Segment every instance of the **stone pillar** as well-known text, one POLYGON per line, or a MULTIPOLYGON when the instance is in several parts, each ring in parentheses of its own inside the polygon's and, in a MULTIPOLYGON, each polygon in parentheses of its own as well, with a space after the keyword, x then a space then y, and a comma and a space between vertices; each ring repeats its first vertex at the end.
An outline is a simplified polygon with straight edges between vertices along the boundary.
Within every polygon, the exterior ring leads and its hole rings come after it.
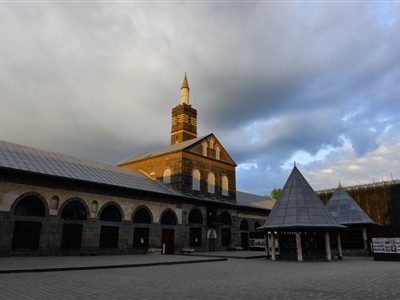
POLYGON ((342 250, 341 239, 340 232, 338 232, 337 235, 337 247, 338 255, 338 259, 342 259, 343 253, 342 255, 342 250))
POLYGON ((266 231, 264 231, 265 247, 265 253, 268 258, 270 254, 269 251, 269 245, 268 232, 266 231))
POLYGON ((326 257, 328 261, 331 261, 332 259, 330 245, 330 238, 329 231, 326 231, 325 234, 325 239, 326 253, 326 257))
POLYGON ((363 228, 362 230, 363 238, 364 250, 368 250, 368 243, 367 236, 367 232, 366 228, 363 228))
POLYGON ((275 261, 276 259, 276 255, 275 240, 274 232, 272 232, 271 235, 271 253, 272 251, 271 256, 271 260, 275 261))
POLYGON ((301 232, 296 232, 296 245, 297 251, 298 261, 303 261, 302 247, 301 244, 301 232))

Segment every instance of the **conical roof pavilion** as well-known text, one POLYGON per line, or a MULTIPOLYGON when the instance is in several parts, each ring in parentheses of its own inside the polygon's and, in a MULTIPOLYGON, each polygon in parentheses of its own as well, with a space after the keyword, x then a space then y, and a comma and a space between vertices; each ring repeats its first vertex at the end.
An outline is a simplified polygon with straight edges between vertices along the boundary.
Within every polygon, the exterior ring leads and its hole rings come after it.
POLYGON ((259 228, 272 230, 285 229, 297 229, 320 228, 345 228, 345 226, 340 225, 332 216, 309 184, 300 172, 295 165, 283 188, 281 195, 274 206, 264 225, 259 228))
POLYGON ((353 199, 339 183, 339 186, 331 197, 329 201, 326 206, 327 209, 338 223, 344 225, 365 225, 376 224, 353 199))

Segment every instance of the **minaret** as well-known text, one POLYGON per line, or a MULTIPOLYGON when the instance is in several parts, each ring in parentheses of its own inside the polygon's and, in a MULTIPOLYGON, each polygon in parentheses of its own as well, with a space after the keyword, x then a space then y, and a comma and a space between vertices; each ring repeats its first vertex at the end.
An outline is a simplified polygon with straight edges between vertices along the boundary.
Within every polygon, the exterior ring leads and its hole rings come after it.
POLYGON ((189 87, 187 77, 185 72, 185 76, 182 84, 181 91, 181 97, 180 104, 172 109, 172 118, 171 141, 171 145, 180 143, 197 137, 197 110, 191 107, 189 103, 189 87))

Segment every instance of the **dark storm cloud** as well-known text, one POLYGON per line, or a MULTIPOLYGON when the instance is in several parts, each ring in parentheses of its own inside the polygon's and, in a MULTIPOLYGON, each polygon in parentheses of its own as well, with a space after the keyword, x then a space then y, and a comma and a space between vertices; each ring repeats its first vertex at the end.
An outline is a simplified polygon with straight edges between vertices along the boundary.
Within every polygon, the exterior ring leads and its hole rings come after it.
MULTIPOLYGON (((170 109, 179 103, 180 86, 184 72, 188 73, 191 96, 190 101, 198 110, 198 134, 203 135, 213 131, 238 164, 238 188, 265 195, 274 187, 282 186, 293 159, 324 188, 336 181, 340 171, 329 167, 330 163, 345 167, 353 159, 357 164, 343 172, 359 178, 363 171, 367 173, 374 169, 370 162, 376 163, 375 156, 393 157, 393 149, 397 148, 399 117, 400 46, 399 5, 395 3, 336 3, 332 2, 300 3, 170 3, 125 3, 75 2, 47 3, 0 3, 0 87, 1 91, 0 138, 6 140, 102 161, 116 162, 126 157, 169 144, 170 124, 170 109)), ((389 158, 381 165, 390 166, 389 158)), ((400 172, 397 167, 391 172, 400 172)))

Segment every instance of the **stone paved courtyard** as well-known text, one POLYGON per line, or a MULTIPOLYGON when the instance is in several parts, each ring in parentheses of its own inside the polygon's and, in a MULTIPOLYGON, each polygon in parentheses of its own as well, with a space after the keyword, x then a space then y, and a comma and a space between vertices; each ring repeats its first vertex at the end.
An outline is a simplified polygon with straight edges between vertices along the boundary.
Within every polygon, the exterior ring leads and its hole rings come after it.
MULTIPOLYGON (((400 262, 378 262, 368 258, 346 258, 342 261, 326 262, 297 262, 271 261, 264 258, 242 259, 230 259, 222 261, 141 267, 50 272, 0 274, 0 299, 400 299, 400 262)), ((45 262, 51 258, 36 258, 45 262)), ((106 257, 105 260, 112 261, 113 257, 106 257)), ((175 261, 177 256, 170 256, 175 261)), ((119 265, 122 259, 118 257, 119 265)), ((1 258, 3 262, 8 258, 1 258)))

